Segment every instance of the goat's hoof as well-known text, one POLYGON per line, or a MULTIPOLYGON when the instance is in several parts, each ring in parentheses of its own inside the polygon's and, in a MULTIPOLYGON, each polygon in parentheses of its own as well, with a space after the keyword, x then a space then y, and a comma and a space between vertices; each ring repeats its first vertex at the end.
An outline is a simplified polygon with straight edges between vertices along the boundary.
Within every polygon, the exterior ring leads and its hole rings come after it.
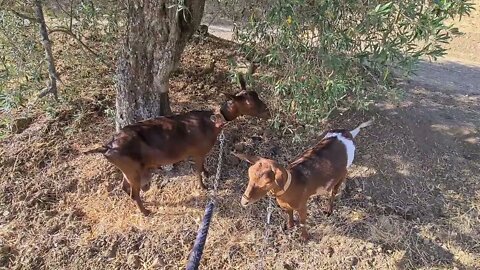
POLYGON ((293 228, 295 226, 294 222, 287 222, 284 228, 285 230, 289 230, 293 228))
POLYGON ((202 182, 201 182, 197 184, 198 188, 202 190, 206 190, 207 188, 207 186, 202 182))
POLYGON ((326 210, 322 210, 323 214, 327 216, 328 217, 332 215, 333 211, 332 209, 324 209, 326 210))
POLYGON ((149 216, 151 213, 151 211, 146 209, 144 209, 142 210, 141 211, 144 216, 149 216))
POLYGON ((302 232, 301 235, 302 240, 305 242, 307 242, 310 238, 309 234, 306 232, 302 232))

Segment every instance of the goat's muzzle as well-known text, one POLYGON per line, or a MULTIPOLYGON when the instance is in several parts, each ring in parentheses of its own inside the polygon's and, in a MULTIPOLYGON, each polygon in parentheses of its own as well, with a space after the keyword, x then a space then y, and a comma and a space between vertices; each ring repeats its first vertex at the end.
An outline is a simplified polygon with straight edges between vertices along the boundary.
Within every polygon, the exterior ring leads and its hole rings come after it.
POLYGON ((263 113, 259 115, 259 117, 265 120, 269 119, 271 117, 270 112, 267 108, 263 113))

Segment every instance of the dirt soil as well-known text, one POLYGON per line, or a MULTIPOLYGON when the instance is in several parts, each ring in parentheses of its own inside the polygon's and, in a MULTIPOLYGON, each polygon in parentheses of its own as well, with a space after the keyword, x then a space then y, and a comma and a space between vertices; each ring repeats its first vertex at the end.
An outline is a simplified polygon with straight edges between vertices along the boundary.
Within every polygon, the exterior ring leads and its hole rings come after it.
MULTIPOLYGON (((240 199, 246 184, 247 165, 232 157, 231 150, 260 154, 286 163, 315 142, 315 136, 305 139, 303 143, 291 143, 292 139, 273 130, 267 122, 251 118, 238 119, 226 128, 225 164, 222 171, 216 207, 200 269, 358 269, 480 269, 480 57, 480 14, 477 10, 473 16, 462 22, 459 29, 467 33, 453 42, 448 56, 438 63, 422 62, 417 76, 404 83, 405 95, 398 103, 378 102, 370 112, 345 112, 318 128, 318 134, 330 128, 351 128, 368 119, 375 118, 374 125, 361 131, 357 141, 357 154, 344 191, 337 201, 333 216, 323 216, 321 209, 325 201, 316 198, 309 203, 308 227, 313 239, 306 243, 300 241, 298 230, 284 231, 284 214, 275 204, 271 225, 265 226, 268 199, 263 200, 247 208, 241 208, 240 199), (264 241, 265 232, 270 236, 264 241)), ((208 198, 208 193, 196 189, 192 163, 187 161, 176 164, 173 170, 157 174, 150 190, 142 195, 147 207, 153 211, 152 217, 143 217, 120 188, 121 174, 100 155, 84 155, 80 152, 97 146, 110 138, 114 130, 114 124, 108 113, 114 106, 114 89, 110 71, 97 63, 81 64, 82 70, 60 65, 66 90, 81 85, 83 89, 69 106, 54 115, 36 114, 23 132, 9 136, 0 142, 0 269, 183 269, 194 241, 208 198)), ((174 112, 215 107, 224 102, 221 92, 236 93, 240 88, 231 82, 228 57, 237 58, 234 44, 215 38, 210 38, 194 46, 189 46, 182 60, 182 71, 172 79, 172 103, 174 112), (218 61, 214 73, 200 75, 213 58, 218 61)), ((218 144, 208 157, 207 170, 215 172, 218 150, 218 144)), ((59 57, 82 53, 72 42, 70 50, 56 50, 59 57)), ((255 81, 250 87, 259 91, 265 101, 269 93, 255 81)), ((207 183, 212 186, 212 177, 207 183)))

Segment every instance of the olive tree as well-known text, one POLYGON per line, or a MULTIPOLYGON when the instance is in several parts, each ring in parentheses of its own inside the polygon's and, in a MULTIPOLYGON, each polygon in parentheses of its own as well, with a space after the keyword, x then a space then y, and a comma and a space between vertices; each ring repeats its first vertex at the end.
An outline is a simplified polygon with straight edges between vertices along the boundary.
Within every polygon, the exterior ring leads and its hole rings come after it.
POLYGON ((127 4, 127 28, 123 43, 121 55, 117 65, 117 89, 116 108, 117 112, 116 119, 117 129, 127 125, 141 120, 171 113, 169 102, 169 78, 172 71, 176 68, 188 40, 197 29, 203 16, 205 1, 197 0, 172 1, 164 0, 129 0, 127 4))

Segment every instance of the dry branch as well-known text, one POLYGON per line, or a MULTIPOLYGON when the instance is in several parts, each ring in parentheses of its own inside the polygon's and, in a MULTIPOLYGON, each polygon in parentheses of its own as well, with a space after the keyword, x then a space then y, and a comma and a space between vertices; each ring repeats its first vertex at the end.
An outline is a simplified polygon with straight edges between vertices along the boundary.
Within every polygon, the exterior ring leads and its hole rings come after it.
POLYGON ((57 80, 59 80, 54 61, 54 59, 51 47, 51 43, 49 39, 47 28, 44 17, 41 0, 35 0, 35 10, 38 23, 39 23, 41 39, 42 44, 45 50, 46 59, 48 64, 49 76, 50 80, 46 88, 42 90, 38 96, 40 99, 50 93, 53 94, 55 99, 58 100, 57 80))

